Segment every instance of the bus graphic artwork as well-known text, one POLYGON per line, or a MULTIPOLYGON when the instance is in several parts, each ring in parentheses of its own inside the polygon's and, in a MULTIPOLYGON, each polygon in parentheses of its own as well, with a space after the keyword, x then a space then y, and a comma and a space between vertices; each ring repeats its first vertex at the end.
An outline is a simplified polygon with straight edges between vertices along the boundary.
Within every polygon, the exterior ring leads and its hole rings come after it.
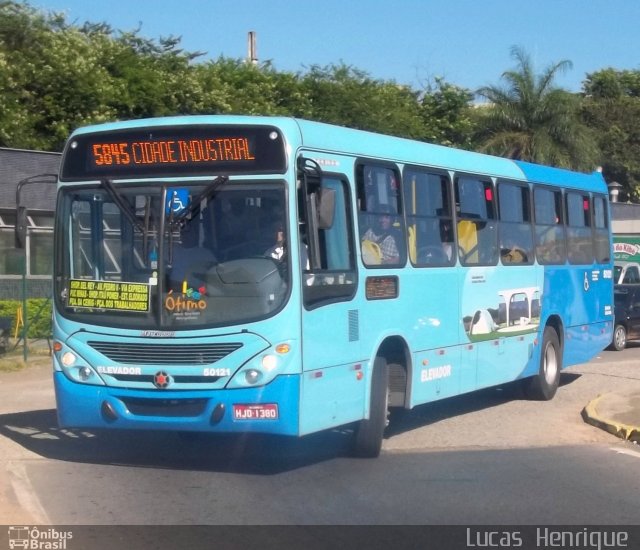
MULTIPOLYGON (((264 433, 295 437, 344 426, 356 456, 376 457, 380 452, 391 408, 405 409, 509 382, 521 383, 528 399, 549 400, 555 395, 563 368, 590 360, 612 342, 613 266, 608 188, 600 172, 582 173, 294 118, 257 116, 199 115, 132 120, 79 128, 68 138, 60 165, 53 250, 53 375, 60 427, 68 428, 223 433, 264 433)), ((26 224, 16 224, 17 242, 25 242, 26 224)))
POLYGON ((463 322, 470 341, 475 342, 493 339, 509 334, 513 336, 537 332, 539 324, 540 310, 540 289, 535 286, 500 290, 496 292, 497 303, 487 303, 485 307, 477 305, 474 314, 464 317, 463 322))
POLYGON ((9 549, 22 548, 26 549, 29 548, 29 526, 10 526, 8 530, 9 544, 9 549))

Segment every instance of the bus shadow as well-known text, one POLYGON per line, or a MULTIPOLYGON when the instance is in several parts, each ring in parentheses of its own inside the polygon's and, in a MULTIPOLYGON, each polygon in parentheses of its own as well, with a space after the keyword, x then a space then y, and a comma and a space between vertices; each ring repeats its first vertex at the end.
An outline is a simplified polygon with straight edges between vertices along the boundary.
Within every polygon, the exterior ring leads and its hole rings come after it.
MULTIPOLYGON (((527 399, 519 382, 513 382, 468 393, 417 406, 410 411, 402 409, 392 409, 390 417, 390 423, 384 437, 389 438, 418 428, 425 427, 443 420, 499 406, 512 401, 527 399)), ((581 374, 562 372, 560 379, 560 387, 568 385, 580 378, 581 374)))
MULTIPOLYGON (((55 409, 46 409, 0 415, 0 434, 33 453, 49 459, 80 463, 137 467, 247 474, 252 475, 273 475, 349 456, 353 438, 353 427, 330 430, 299 438, 256 434, 180 434, 173 432, 151 431, 68 430, 58 428, 55 409)), ((416 407, 412 411, 392 412, 392 421, 385 435, 386 438, 433 424, 441 420, 497 406, 524 397, 518 384, 507 384, 496 388, 490 388, 416 407)), ((562 373, 560 385, 567 385, 579 378, 580 374, 562 373)))
POLYGON ((261 475, 274 475, 349 455, 353 434, 351 430, 332 430, 300 438, 254 434, 179 434, 174 432, 148 431, 67 430, 58 428, 55 410, 50 409, 0 415, 0 434, 28 450, 49 459, 80 463, 136 467, 207 471, 261 475))

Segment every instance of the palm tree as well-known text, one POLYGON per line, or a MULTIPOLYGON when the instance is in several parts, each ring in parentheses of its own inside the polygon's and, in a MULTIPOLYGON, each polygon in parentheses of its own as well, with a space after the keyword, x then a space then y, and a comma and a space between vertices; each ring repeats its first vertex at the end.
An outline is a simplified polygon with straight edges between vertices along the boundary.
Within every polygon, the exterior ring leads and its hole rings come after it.
POLYGON ((535 75, 530 58, 521 48, 513 46, 510 55, 517 60, 518 68, 503 73, 502 77, 507 83, 506 87, 494 86, 481 87, 476 93, 489 100, 489 104, 481 112, 480 129, 476 137, 482 151, 511 158, 568 168, 593 170, 598 156, 597 146, 587 127, 582 124, 578 117, 579 97, 555 86, 553 82, 557 74, 572 67, 570 60, 564 60, 550 66, 541 75, 535 75))

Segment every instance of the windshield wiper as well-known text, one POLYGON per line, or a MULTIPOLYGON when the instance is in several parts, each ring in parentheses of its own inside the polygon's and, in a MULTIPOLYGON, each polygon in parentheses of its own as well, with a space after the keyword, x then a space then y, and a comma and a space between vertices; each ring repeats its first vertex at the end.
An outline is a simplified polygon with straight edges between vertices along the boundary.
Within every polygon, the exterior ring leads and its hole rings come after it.
POLYGON ((191 201, 189 205, 185 208, 176 216, 173 207, 173 196, 170 200, 169 207, 169 217, 167 225, 169 229, 168 236, 168 263, 171 265, 173 261, 173 235, 175 228, 180 229, 185 224, 185 220, 190 219, 199 211, 201 203, 212 198, 219 188, 229 180, 228 176, 219 176, 208 185, 200 194, 191 201))
POLYGON ((137 218, 135 212, 126 201, 113 186, 112 180, 106 179, 101 181, 101 185, 105 188, 107 192, 113 201, 127 218, 130 223, 143 235, 145 235, 145 229, 141 222, 137 218))
POLYGON ((170 226, 180 225, 184 219, 190 218, 199 211, 202 202, 213 197, 219 188, 229 180, 229 176, 219 176, 211 183, 196 197, 192 200, 188 206, 184 209, 175 217, 171 216, 173 213, 173 208, 171 208, 170 220, 169 222, 170 226))

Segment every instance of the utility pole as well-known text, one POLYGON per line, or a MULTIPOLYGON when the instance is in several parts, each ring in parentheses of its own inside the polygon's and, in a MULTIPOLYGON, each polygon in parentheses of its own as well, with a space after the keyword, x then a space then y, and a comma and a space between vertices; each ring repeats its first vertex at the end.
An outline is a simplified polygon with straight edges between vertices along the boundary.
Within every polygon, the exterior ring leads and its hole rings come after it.
POLYGON ((250 31, 248 34, 248 54, 247 61, 253 65, 257 65, 258 61, 256 44, 257 38, 257 33, 254 31, 250 31))

